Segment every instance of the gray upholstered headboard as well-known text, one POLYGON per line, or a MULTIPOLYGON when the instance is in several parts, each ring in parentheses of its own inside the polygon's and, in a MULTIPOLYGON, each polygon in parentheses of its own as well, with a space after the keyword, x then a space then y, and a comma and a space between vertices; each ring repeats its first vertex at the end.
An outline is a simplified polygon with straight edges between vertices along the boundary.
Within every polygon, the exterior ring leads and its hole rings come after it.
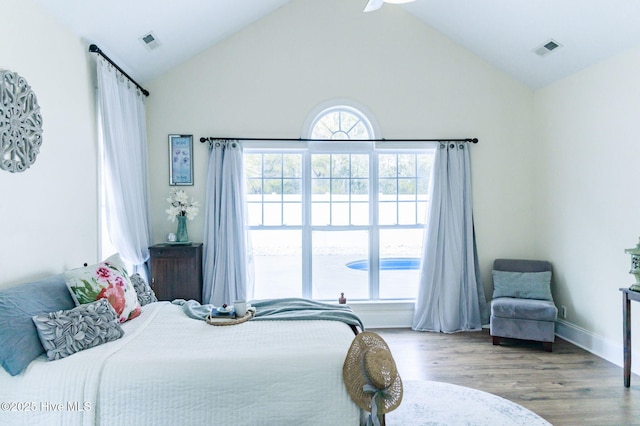
POLYGON ((524 272, 543 272, 552 270, 552 266, 550 262, 541 260, 510 259, 496 259, 494 262, 493 269, 501 271, 524 272))

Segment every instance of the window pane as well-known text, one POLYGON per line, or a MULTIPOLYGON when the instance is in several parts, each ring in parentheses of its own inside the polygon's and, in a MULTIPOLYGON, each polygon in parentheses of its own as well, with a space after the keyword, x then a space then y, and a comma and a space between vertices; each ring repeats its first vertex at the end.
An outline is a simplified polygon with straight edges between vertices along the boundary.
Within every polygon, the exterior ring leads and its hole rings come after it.
POLYGON ((416 154, 398 154, 398 176, 403 177, 414 177, 416 174, 416 154))
POLYGON ((380 279, 379 294, 381 299, 411 298, 416 298, 420 275, 419 267, 422 250, 423 229, 382 229, 380 233, 380 279))
POLYGON ((302 239, 300 230, 251 230, 251 236, 254 259, 255 283, 254 297, 258 299, 291 297, 302 297, 302 288, 301 284, 302 274, 302 239))
POLYGON ((283 157, 283 177, 296 178, 302 178, 302 154, 284 154, 283 157))
POLYGON ((324 116, 320 121, 320 127, 325 127, 333 132, 340 131, 339 120, 339 112, 333 112, 324 116))
POLYGON ((262 225, 262 203, 248 203, 247 209, 248 215, 248 222, 249 226, 257 226, 262 225))
POLYGON ((331 179, 313 179, 312 184, 312 201, 330 201, 330 187, 331 179))
POLYGON ((379 177, 378 184, 379 204, 378 209, 380 225, 408 225, 423 224, 425 220, 426 204, 429 200, 429 182, 433 158, 433 154, 399 153, 386 153, 378 155, 378 167, 379 177))
POLYGON ((396 177, 397 175, 396 155, 392 154, 379 154, 378 158, 379 170, 379 177, 396 177))
POLYGON ((262 179, 260 178, 251 178, 247 180, 247 193, 248 195, 255 194, 262 194, 262 179))
POLYGON ((253 177, 262 177, 262 154, 246 154, 243 156, 244 160, 244 164, 245 176, 250 178, 253 177))
POLYGON ((332 154, 331 157, 331 178, 350 177, 350 154, 332 154))
POLYGON ((352 114, 343 111, 340 114, 340 128, 343 132, 348 133, 360 122, 359 118, 352 114))
POLYGON ((263 171, 263 175, 266 177, 278 177, 278 178, 282 176, 282 154, 264 154, 263 163, 264 170, 263 171))
POLYGON ((397 204, 394 199, 394 202, 379 202, 379 221, 380 225, 393 225, 397 224, 397 204))
POLYGON ((356 178, 369 178, 369 155, 351 155, 351 177, 356 178))
POLYGON ((417 205, 418 212, 417 213, 417 220, 419 224, 424 225, 426 222, 428 203, 424 202, 418 202, 417 205))
MULTIPOLYGON (((414 195, 416 192, 416 183, 415 179, 398 179, 398 190, 399 194, 409 194, 414 195)), ((414 198, 415 197, 410 197, 410 199, 414 198)))
POLYGON ((314 126, 311 137, 314 139, 331 139, 332 133, 331 128, 331 124, 330 120, 327 120, 323 118, 314 126))
POLYGON ((314 226, 321 226, 330 225, 330 209, 331 205, 328 203, 316 203, 312 203, 311 219, 314 226))
POLYGON ((280 201, 282 192, 282 179, 264 179, 264 188, 263 190, 265 195, 265 199, 268 199, 270 201, 280 201))
POLYGON ((370 139, 371 137, 369 130, 363 122, 359 121, 356 126, 352 128, 349 134, 350 139, 370 139))
POLYGON ((349 203, 335 203, 335 202, 331 204, 331 225, 338 226, 344 226, 350 224, 349 208, 349 203))
POLYGON ((285 195, 284 199, 287 201, 301 201, 302 192, 301 183, 301 179, 283 179, 282 186, 283 184, 283 192, 285 195))
POLYGON ((263 225, 268 226, 275 226, 282 225, 282 203, 265 203, 263 206, 264 216, 263 221, 263 225))
POLYGON ((297 226, 302 225, 302 203, 283 203, 283 225, 292 226, 297 226))
POLYGON ((312 224, 317 225, 323 225, 328 224, 340 226, 346 226, 352 224, 369 225, 368 205, 363 205, 369 201, 369 154, 313 154, 312 159, 312 203, 325 202, 331 203, 328 207, 312 206, 312 224), (350 204, 355 202, 364 204, 357 207, 357 211, 354 216, 353 208, 350 204), (320 177, 324 176, 330 169, 330 178, 320 177), (353 174, 361 175, 356 178, 353 174))
POLYGON ((357 225, 362 226, 369 225, 369 203, 351 203, 351 225, 357 225))
POLYGON ((369 188, 369 179, 351 179, 351 188, 352 200, 358 199, 359 201, 368 200, 369 188))
POLYGON ((291 225, 302 225, 302 213, 300 205, 302 201, 302 154, 262 153, 244 153, 244 166, 246 174, 246 179, 249 225, 254 226, 266 225, 270 226, 291 225), (285 207, 282 202, 299 204, 295 207, 289 206, 285 207))
POLYGON ((429 180, 425 178, 419 178, 417 181, 417 194, 418 200, 428 200, 429 190, 429 180))
POLYGON ((398 224, 403 225, 412 225, 416 224, 416 203, 412 202, 399 202, 398 205, 398 224))
POLYGON ((368 271, 349 268, 347 263, 368 259, 368 231, 313 231, 312 236, 312 295, 313 299, 336 300, 342 292, 351 300, 368 298, 368 271))
POLYGON ((331 191, 333 196, 332 199, 339 201, 348 201, 349 187, 349 179, 331 179, 331 191))
POLYGON ((430 178, 432 169, 434 156, 431 154, 418 154, 418 176, 426 178, 427 180, 430 178))
POLYGON ((312 179, 321 178, 326 178, 330 177, 330 165, 331 163, 329 154, 313 154, 312 157, 312 179))
POLYGON ((386 196, 389 195, 394 195, 391 197, 385 197, 385 201, 395 200, 395 195, 397 192, 397 180, 394 178, 381 178, 379 181, 379 193, 386 196))

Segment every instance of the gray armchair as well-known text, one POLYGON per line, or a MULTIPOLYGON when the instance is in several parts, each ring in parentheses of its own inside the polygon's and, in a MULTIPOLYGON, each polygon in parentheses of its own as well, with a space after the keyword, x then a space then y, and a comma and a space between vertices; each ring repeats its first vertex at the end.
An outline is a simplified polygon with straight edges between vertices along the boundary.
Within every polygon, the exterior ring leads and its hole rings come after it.
POLYGON ((555 323, 558 311, 551 297, 550 285, 552 268, 549 261, 509 259, 495 259, 493 269, 494 291, 491 303, 490 333, 493 339, 493 345, 499 345, 502 337, 543 342, 544 351, 551 352, 555 337, 555 323))

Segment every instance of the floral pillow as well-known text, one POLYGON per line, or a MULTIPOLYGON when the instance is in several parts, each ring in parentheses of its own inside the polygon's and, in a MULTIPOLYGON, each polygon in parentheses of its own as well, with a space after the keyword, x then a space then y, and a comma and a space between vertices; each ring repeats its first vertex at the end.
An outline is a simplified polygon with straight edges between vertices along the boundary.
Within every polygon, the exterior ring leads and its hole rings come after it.
POLYGON ((141 309, 136 292, 120 258, 117 254, 97 264, 71 270, 64 273, 66 283, 76 304, 80 305, 90 303, 100 299, 107 299, 115 311, 119 322, 123 323, 140 315, 141 309))

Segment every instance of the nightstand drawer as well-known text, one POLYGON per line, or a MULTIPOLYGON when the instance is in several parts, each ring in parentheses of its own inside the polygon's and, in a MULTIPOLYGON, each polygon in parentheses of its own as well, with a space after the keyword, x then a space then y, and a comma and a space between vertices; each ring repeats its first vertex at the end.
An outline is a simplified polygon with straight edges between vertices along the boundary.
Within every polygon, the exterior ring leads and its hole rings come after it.
POLYGON ((193 257, 197 255, 198 249, 202 245, 177 246, 165 245, 163 244, 150 247, 149 249, 151 257, 169 257, 176 258, 193 257))

